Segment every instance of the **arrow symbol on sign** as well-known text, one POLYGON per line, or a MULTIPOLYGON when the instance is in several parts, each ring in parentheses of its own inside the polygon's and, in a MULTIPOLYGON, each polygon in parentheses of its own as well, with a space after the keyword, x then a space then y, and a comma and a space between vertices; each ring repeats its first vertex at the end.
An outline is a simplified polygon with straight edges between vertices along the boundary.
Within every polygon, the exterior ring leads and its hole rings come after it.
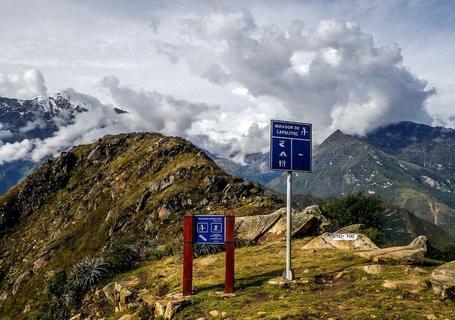
POLYGON ((199 236, 203 241, 207 241, 207 237, 206 239, 203 235, 199 235, 199 236))
POLYGON ((284 148, 285 146, 285 141, 284 140, 280 140, 279 145, 280 147, 284 148))
POLYGON ((287 155, 283 150, 280 154, 280 157, 287 157, 287 155))

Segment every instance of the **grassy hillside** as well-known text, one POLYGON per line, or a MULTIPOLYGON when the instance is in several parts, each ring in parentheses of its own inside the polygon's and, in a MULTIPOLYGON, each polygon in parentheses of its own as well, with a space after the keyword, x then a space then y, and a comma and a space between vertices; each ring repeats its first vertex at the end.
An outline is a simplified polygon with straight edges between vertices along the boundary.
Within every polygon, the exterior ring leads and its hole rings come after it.
POLYGON ((199 149, 181 138, 166 137, 159 134, 139 133, 105 137, 93 144, 76 147, 57 158, 48 161, 21 183, 0 198, 0 317, 8 319, 19 319, 25 317, 22 310, 36 308, 47 299, 44 288, 51 279, 62 270, 69 271, 88 257, 101 256, 110 263, 109 275, 115 275, 117 271, 124 269, 124 259, 128 261, 129 250, 124 257, 118 253, 132 246, 153 247, 171 241, 180 233, 182 217, 188 209, 199 213, 233 210, 239 215, 246 214, 269 213, 283 204, 277 198, 264 196, 260 187, 244 180, 227 175, 199 149))
MULTIPOLYGON (((223 290, 224 276, 224 253, 195 259, 194 282, 195 293, 189 305, 176 314, 175 319, 264 319, 401 319, 417 320, 422 319, 455 319, 455 303, 450 301, 441 301, 426 286, 425 282, 434 266, 421 266, 383 265, 378 267, 381 271, 377 274, 368 274, 362 268, 372 263, 354 256, 353 252, 329 250, 314 251, 301 249, 308 239, 294 241, 293 260, 297 278, 297 282, 289 286, 269 285, 270 280, 281 276, 284 264, 284 242, 267 243, 251 247, 236 249, 236 289, 234 297, 223 297, 216 294, 223 290), (389 288, 395 284, 398 288, 389 288)), ((139 279, 139 284, 133 289, 133 294, 146 290, 159 297, 171 292, 179 292, 181 284, 181 259, 175 255, 159 261, 145 262, 136 269, 115 279, 120 283, 132 279, 139 279)), ((122 312, 114 312, 113 307, 105 306, 101 308, 96 300, 87 299, 86 310, 93 312, 101 312, 106 319, 118 319, 125 314, 133 315, 133 319, 144 319, 146 306, 132 303, 130 308, 122 312)))

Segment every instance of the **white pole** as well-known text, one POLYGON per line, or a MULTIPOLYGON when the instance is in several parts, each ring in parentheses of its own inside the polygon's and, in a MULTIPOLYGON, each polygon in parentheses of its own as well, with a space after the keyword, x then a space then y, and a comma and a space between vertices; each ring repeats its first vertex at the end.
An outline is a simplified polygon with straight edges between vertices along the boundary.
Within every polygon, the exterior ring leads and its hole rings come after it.
POLYGON ((292 247, 291 244, 292 220, 292 214, 291 210, 292 210, 291 204, 292 200, 292 172, 288 170, 287 175, 287 200, 286 233, 286 265, 285 278, 288 280, 293 280, 293 274, 291 266, 292 247))

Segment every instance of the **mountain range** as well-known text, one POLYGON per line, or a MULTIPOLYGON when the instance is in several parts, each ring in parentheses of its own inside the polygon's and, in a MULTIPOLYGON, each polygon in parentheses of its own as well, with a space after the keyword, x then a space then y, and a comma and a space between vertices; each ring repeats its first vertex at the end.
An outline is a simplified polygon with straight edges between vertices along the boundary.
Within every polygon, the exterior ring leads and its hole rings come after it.
MULTIPOLYGON (((421 218, 441 226, 451 233, 455 234, 455 148, 455 130, 410 122, 403 122, 380 128, 362 137, 345 134, 337 130, 322 143, 314 147, 313 157, 314 171, 310 174, 295 174, 294 189, 295 194, 310 194, 315 197, 324 198, 332 196, 341 196, 357 192, 378 195, 394 204, 406 208, 421 218)), ((68 94, 58 94, 53 97, 39 97, 32 100, 23 100, 0 98, 0 138, 3 143, 12 143, 28 139, 42 139, 52 136, 61 124, 71 124, 76 114, 88 110, 91 105, 82 103, 78 104, 72 102, 68 94)), ((246 155, 243 165, 207 152, 216 163, 228 173, 260 184, 267 188, 280 192, 285 192, 285 177, 278 172, 273 172, 268 169, 269 155, 260 153, 246 155)), ((27 159, 21 159, 11 162, 5 162, 0 165, 0 193, 3 193, 32 171, 37 164, 27 159)))
MULTIPOLYGON (((79 106, 72 103, 67 95, 63 94, 58 94, 53 97, 40 97, 30 100, 23 100, 0 97, 0 144, 11 143, 16 143, 28 139, 44 139, 49 137, 56 132, 61 125, 72 123, 76 114, 81 112, 88 111, 87 106, 83 105, 79 106)), ((0 163, 0 194, 5 192, 33 169, 37 164, 27 159, 18 159, 18 160, 0 163)))
MULTIPOLYGON (((313 156, 313 170, 312 174, 296 173, 293 182, 293 189, 296 194, 309 194, 321 198, 342 196, 358 192, 377 195, 414 213, 419 217, 442 227, 452 234, 455 233, 455 160, 455 130, 410 122, 402 122, 378 129, 362 137, 345 134, 338 130, 331 135, 322 143, 314 147, 313 156)), ((262 183, 268 188, 285 193, 286 183, 285 176, 281 174, 271 175, 267 169, 262 172, 253 168, 268 166, 268 154, 263 154, 260 158, 255 154, 256 163, 242 165, 225 160, 214 160, 229 173, 262 183)))

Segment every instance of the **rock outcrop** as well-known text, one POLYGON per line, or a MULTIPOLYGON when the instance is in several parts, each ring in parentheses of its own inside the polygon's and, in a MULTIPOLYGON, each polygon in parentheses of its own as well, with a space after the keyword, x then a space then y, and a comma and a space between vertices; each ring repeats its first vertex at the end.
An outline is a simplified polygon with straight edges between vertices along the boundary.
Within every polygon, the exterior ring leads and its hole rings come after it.
POLYGON ((427 244, 426 246, 427 238, 424 236, 419 236, 413 241, 409 245, 405 246, 392 247, 380 249, 357 253, 361 257, 369 259, 375 262, 390 262, 402 264, 413 264, 420 263, 424 258, 427 251, 427 244))
POLYGON ((435 269, 432 273, 430 279, 431 285, 435 293, 439 295, 443 298, 455 298, 455 261, 452 261, 441 266, 435 269))
MULTIPOLYGON (((270 214, 253 216, 240 217, 236 218, 236 229, 238 239, 242 241, 250 241, 255 242, 260 241, 281 239, 285 235, 286 229, 286 208, 282 208, 270 214)), ((326 223, 327 219, 322 215, 318 206, 310 206, 299 212, 293 212, 292 231, 292 237, 302 237, 308 235, 314 234, 322 224, 326 223)))
POLYGON ((339 240, 335 233, 325 233, 313 239, 307 244, 302 249, 328 249, 351 250, 371 250, 380 249, 368 237, 362 234, 355 234, 355 239, 351 240, 339 240))

